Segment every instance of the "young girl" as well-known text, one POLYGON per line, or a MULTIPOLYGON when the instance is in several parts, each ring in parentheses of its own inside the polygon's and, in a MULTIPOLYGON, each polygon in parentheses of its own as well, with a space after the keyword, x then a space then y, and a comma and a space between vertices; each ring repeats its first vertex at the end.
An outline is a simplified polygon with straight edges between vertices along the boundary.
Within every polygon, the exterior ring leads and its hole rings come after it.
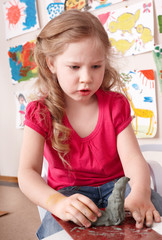
POLYGON ((28 104, 26 112, 24 135, 18 178, 21 190, 36 204, 46 209, 47 211, 37 235, 41 239, 62 229, 52 217, 51 213, 65 221, 71 220, 80 226, 90 227, 92 222, 101 216, 99 208, 106 207, 108 197, 112 192, 115 182, 121 177, 125 175, 130 178, 131 191, 127 187, 125 206, 131 213, 136 222, 136 228, 142 228, 145 220, 146 226, 151 226, 154 220, 159 223, 160 219, 159 211, 162 215, 162 198, 153 191, 152 195, 153 203, 151 201, 150 178, 148 166, 141 153, 131 125, 130 107, 126 97, 120 93, 111 91, 117 86, 121 86, 118 73, 111 65, 111 46, 107 34, 99 20, 89 12, 81 12, 77 10, 70 10, 53 19, 46 25, 37 38, 35 56, 39 71, 39 78, 37 84, 39 91, 38 99, 28 104), (46 184, 41 175, 43 155, 48 162, 48 180, 46 184))

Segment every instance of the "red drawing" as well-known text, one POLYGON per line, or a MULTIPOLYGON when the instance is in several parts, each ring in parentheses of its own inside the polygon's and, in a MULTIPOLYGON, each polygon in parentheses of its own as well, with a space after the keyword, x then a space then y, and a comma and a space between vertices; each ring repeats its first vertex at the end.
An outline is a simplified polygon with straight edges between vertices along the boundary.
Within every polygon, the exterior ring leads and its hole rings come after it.
POLYGON ((6 8, 6 19, 8 20, 9 24, 9 29, 11 25, 13 26, 17 25, 20 20, 21 16, 22 16, 22 12, 24 9, 24 7, 20 7, 19 5, 19 1, 17 2, 14 0, 13 4, 10 0, 10 3, 9 1, 10 7, 6 8))
POLYGON ((143 9, 144 7, 143 13, 147 12, 150 13, 150 9, 149 9, 151 6, 151 2, 147 4, 144 3, 143 5, 143 9))
POLYGON ((142 79, 142 83, 143 85, 145 81, 145 85, 146 87, 149 81, 150 87, 150 88, 154 88, 155 80, 154 75, 154 71, 150 69, 151 70, 141 70, 139 71, 140 75, 140 76, 142 79))

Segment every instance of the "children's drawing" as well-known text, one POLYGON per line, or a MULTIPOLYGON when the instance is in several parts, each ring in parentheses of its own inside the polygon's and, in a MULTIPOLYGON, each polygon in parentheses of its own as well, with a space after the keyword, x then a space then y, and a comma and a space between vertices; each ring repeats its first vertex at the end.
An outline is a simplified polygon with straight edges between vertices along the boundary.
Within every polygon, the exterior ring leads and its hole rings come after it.
POLYGON ((17 92, 16 95, 16 128, 23 128, 24 126, 25 114, 27 103, 26 97, 24 92, 17 92))
POLYGON ((123 56, 127 56, 144 52, 151 51, 154 46, 154 36, 153 11, 153 7, 152 0, 149 0, 149 4, 146 4, 146 1, 140 2, 135 4, 128 7, 123 8, 103 13, 98 16, 101 21, 107 32, 113 48, 115 52, 123 56))
POLYGON ((162 33, 162 1, 160 0, 155 0, 154 2, 155 8, 155 12, 157 17, 159 28, 159 33, 162 33))
POLYGON ((88 10, 89 8, 88 1, 84 0, 65 0, 65 10, 75 9, 82 10, 86 10, 86 9, 88 10))
POLYGON ((28 32, 35 30, 39 28, 36 5, 36 0, 12 0, 5 2, 3 5, 4 14, 5 18, 6 35, 6 39, 10 39, 11 38, 22 34, 28 32))
POLYGON ((37 75, 38 73, 36 64, 34 60, 34 53, 35 41, 30 41, 28 42, 27 42, 23 45, 19 45, 15 47, 11 47, 8 52, 9 58, 9 62, 11 70, 12 82, 14 84, 18 83, 19 82, 29 80, 29 79, 37 77, 37 75))
POLYGON ((157 129, 157 114, 156 105, 155 86, 155 82, 154 73, 152 69, 149 70, 148 70, 131 71, 127 73, 123 73, 122 72, 121 77, 125 84, 125 88, 124 90, 127 96, 130 103, 131 109, 132 121, 132 125, 137 138, 150 138, 155 136, 157 129))
POLYGON ((96 10, 101 8, 111 6, 109 5, 115 4, 126 0, 65 0, 65 8, 63 9, 68 10, 72 9, 76 8, 74 9, 85 10, 90 10, 88 11, 96 10))
POLYGON ((101 8, 110 6, 110 5, 125 1, 127 0, 94 0, 90 1, 90 0, 88 1, 88 5, 91 11, 92 10, 96 10, 101 8))
POLYGON ((156 66, 158 78, 159 79, 160 91, 162 94, 162 47, 161 47, 157 45, 157 47, 156 45, 153 51, 153 55, 156 66))
POLYGON ((121 2, 125 1, 127 0, 45 0, 46 12, 48 17, 48 21, 52 19, 60 14, 65 10, 76 9, 84 11, 84 10, 89 11, 96 10, 94 9, 99 9, 105 7, 121 2))
POLYGON ((48 16, 48 20, 50 20, 59 15, 64 11, 64 8, 65 0, 45 0, 45 4, 47 16, 48 16))

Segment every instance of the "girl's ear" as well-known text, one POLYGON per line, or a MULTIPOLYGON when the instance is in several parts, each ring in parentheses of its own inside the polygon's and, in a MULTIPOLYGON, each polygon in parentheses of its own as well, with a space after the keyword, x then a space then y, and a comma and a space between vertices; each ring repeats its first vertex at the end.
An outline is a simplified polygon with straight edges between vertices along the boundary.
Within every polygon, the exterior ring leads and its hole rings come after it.
POLYGON ((54 58, 52 57, 46 57, 46 62, 49 69, 53 74, 56 73, 54 63, 54 58))

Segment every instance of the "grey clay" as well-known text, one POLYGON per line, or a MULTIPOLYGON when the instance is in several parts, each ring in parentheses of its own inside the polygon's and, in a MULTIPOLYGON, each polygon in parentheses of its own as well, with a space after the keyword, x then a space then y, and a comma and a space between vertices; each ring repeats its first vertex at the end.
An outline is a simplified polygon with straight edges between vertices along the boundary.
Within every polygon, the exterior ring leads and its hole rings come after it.
POLYGON ((108 199, 108 204, 104 212, 101 209, 102 215, 100 218, 99 217, 95 223, 92 223, 92 226, 105 226, 118 225, 125 220, 125 215, 124 207, 125 191, 127 182, 130 180, 128 177, 121 177, 115 184, 112 193, 108 199))

